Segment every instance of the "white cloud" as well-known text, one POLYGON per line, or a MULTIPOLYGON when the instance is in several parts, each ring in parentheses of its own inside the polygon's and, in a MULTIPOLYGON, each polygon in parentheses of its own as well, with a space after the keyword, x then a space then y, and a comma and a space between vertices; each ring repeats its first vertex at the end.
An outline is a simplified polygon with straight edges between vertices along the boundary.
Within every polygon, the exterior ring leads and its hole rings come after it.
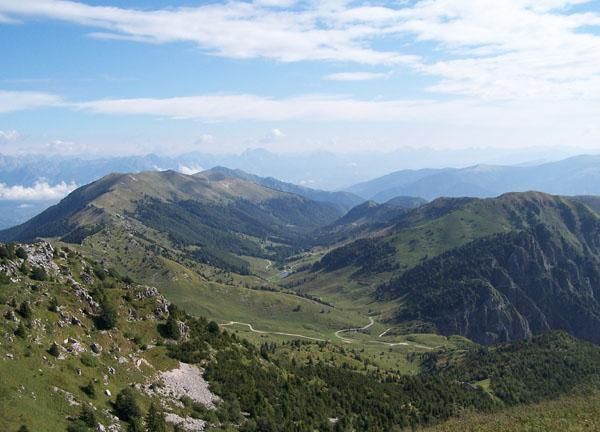
POLYGON ((486 1, 437 0, 418 2, 415 7, 404 11, 405 19, 398 24, 398 28, 415 35, 417 40, 437 43, 445 54, 441 60, 425 62, 419 67, 420 72, 441 78, 439 83, 431 87, 431 91, 472 96, 488 99, 539 99, 600 98, 600 35, 589 32, 587 27, 600 25, 600 15, 596 13, 569 13, 569 6, 590 2, 583 0, 518 0, 486 1))
POLYGON ((0 183, 0 200, 27 200, 31 201, 42 200, 56 200, 62 198, 77 188, 77 185, 73 183, 68 184, 64 182, 59 183, 53 186, 44 181, 39 181, 30 187, 19 185, 8 186, 4 184, 0 183))
POLYGON ((180 164, 177 170, 178 171, 183 174, 190 175, 192 175, 205 170, 200 166, 196 165, 192 165, 188 166, 189 165, 180 164))
POLYGON ((198 140, 197 139, 196 144, 210 144, 214 143, 215 139, 215 138, 213 135, 209 134, 202 134, 198 140))
POLYGON ((277 128, 270 130, 269 136, 274 139, 277 139, 285 137, 285 134, 279 129, 275 129, 277 128))
POLYGON ((285 137, 285 134, 279 129, 275 128, 271 130, 262 138, 258 141, 264 144, 272 143, 281 139, 285 137))
POLYGON ((20 138, 20 134, 15 130, 10 130, 4 131, 0 130, 0 142, 4 142, 15 141, 19 139, 20 138))
POLYGON ((55 95, 41 92, 13 91, 4 91, 0 90, 0 113, 4 113, 48 107, 53 106, 58 106, 62 104, 61 98, 55 95))
POLYGON ((83 153, 89 150, 88 146, 79 144, 74 142, 61 140, 54 140, 41 146, 38 150, 44 153, 59 154, 78 154, 83 153))
MULTIPOLYGON (((589 29, 600 25, 600 14, 596 12, 574 12, 572 6, 591 3, 591 0, 421 0, 412 2, 320 1, 269 0, 213 2, 196 7, 137 10, 117 7, 95 6, 79 2, 59 0, 30 0, 26 1, 0 0, 0 14, 11 19, 43 18, 67 21, 93 28, 95 37, 133 40, 147 43, 192 42, 210 54, 234 58, 268 58, 283 62, 321 60, 373 64, 405 65, 418 73, 432 76, 440 81, 430 87, 431 91, 489 99, 531 99, 600 98, 600 36, 589 29), (380 40, 386 40, 386 50, 377 49, 380 40), (432 44, 432 48, 422 48, 421 42, 432 44)), ((338 75, 338 79, 358 79, 361 75, 338 75)))
POLYGON ((150 43, 163 43, 183 41, 193 42, 210 53, 231 58, 248 58, 263 57, 285 62, 308 60, 329 60, 348 61, 369 64, 390 64, 409 63, 416 60, 415 56, 371 49, 363 43, 364 39, 379 33, 379 28, 368 24, 350 25, 338 21, 337 14, 346 9, 346 1, 322 2, 296 2, 288 0, 230 1, 222 3, 211 3, 196 7, 143 10, 128 9, 116 7, 94 6, 79 2, 56 0, 29 0, 25 2, 15 2, 11 0, 0 0, 0 13, 21 18, 38 17, 67 21, 102 30, 91 34, 95 37, 128 40, 150 43), (297 4, 293 11, 287 7, 297 4))
POLYGON ((389 74, 385 73, 358 72, 357 72, 344 72, 340 73, 335 73, 327 75, 324 78, 328 80, 341 81, 363 81, 379 79, 389 77, 389 74))
MULTIPOLYGON (((524 130, 524 136, 531 137, 534 132, 562 129, 566 138, 562 141, 570 143, 580 138, 590 143, 592 139, 590 133, 583 137, 582 132, 594 129, 600 116, 600 101, 591 99, 567 100, 556 103, 534 99, 492 102, 473 98, 464 98, 453 100, 360 99, 344 96, 314 94, 283 98, 273 98, 249 94, 218 94, 168 98, 143 98, 94 100, 77 103, 62 101, 60 107, 108 115, 134 115, 178 119, 189 119, 210 122, 252 121, 267 122, 303 121, 320 122, 386 122, 416 127, 435 124, 439 129, 447 125, 472 128, 488 128, 491 132, 505 129, 524 130)), ((44 146, 44 150, 75 153, 84 152, 88 148, 66 141, 55 141, 44 146)), ((265 138, 272 142, 284 136, 280 129, 272 129, 265 138)), ((214 136, 204 133, 196 143, 214 144, 214 136)))

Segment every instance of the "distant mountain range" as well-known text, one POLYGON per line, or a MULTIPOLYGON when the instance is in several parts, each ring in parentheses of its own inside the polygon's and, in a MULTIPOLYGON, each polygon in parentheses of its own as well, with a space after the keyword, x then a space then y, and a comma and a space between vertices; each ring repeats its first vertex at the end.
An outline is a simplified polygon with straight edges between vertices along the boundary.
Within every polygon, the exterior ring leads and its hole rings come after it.
POLYGON ((403 195, 417 196, 430 200, 439 197, 492 197, 508 192, 523 192, 532 190, 561 195, 593 195, 600 194, 600 156, 583 155, 555 162, 531 166, 506 166, 480 165, 459 169, 452 168, 436 169, 408 170, 397 171, 372 180, 354 185, 346 190, 369 200, 384 202, 396 196, 403 195))
POLYGON ((189 174, 219 166, 242 170, 263 177, 270 177, 300 185, 327 190, 337 190, 400 169, 460 167, 478 163, 511 165, 539 160, 556 160, 572 155, 572 150, 530 148, 516 152, 503 149, 483 149, 439 150, 424 148, 402 148, 392 152, 374 152, 343 154, 324 151, 287 154, 279 154, 260 148, 246 150, 239 154, 216 154, 193 152, 175 156, 167 156, 154 154, 116 157, 102 156, 92 156, 86 157, 37 154, 13 155, 0 155, 0 184, 30 186, 42 178, 50 184, 63 182, 81 185, 89 183, 113 172, 129 173, 153 170, 177 170, 189 174))
MULTIPOLYGON (((384 203, 397 196, 418 197, 430 200, 443 196, 454 197, 466 196, 481 197, 497 196, 505 192, 534 190, 563 195, 591 195, 600 193, 600 156, 579 156, 557 162, 523 166, 487 165, 482 164, 464 168, 433 168, 441 164, 441 155, 447 155, 447 166, 458 161, 444 152, 405 150, 387 154, 342 155, 324 152, 281 155, 261 149, 253 149, 238 155, 215 155, 200 153, 191 153, 175 157, 153 155, 92 159, 36 155, 22 156, 0 156, 0 201, 4 197, 3 207, 13 216, 0 218, 0 229, 22 222, 56 201, 48 198, 46 203, 18 196, 22 188, 29 188, 41 181, 46 182, 49 189, 58 184, 69 185, 87 184, 113 172, 130 173, 146 171, 172 170, 190 174, 213 168, 244 178, 281 191, 296 193, 310 199, 335 203, 345 210, 366 200, 384 203), (431 166, 426 169, 396 171, 381 177, 377 176, 401 166, 413 166, 419 159, 421 166, 431 166), (330 193, 352 183, 356 184, 340 192, 330 193), (3 195, 4 189, 17 188, 10 194, 3 195), (21 198, 28 199, 28 205, 22 205, 21 198), (355 182, 374 177, 375 179, 361 183, 355 182), (429 161, 424 155, 432 156, 429 161)), ((475 153, 469 156, 461 152, 463 162, 479 154, 480 160, 501 159, 475 153)))

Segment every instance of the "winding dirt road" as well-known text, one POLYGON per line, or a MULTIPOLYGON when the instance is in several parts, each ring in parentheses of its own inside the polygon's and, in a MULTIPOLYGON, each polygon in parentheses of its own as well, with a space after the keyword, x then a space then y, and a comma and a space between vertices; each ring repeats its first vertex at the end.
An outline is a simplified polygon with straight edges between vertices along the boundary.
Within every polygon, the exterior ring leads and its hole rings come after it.
POLYGON ((234 325, 239 325, 248 327, 251 332, 259 334, 272 334, 286 336, 302 338, 311 340, 316 341, 321 341, 323 342, 327 340, 311 337, 303 335, 290 333, 280 332, 266 331, 258 330, 254 329, 252 325, 248 323, 238 322, 234 321, 230 321, 219 326, 224 327, 234 325))
POLYGON ((342 337, 340 333, 349 332, 354 332, 366 330, 372 326, 375 322, 372 317, 369 317, 370 322, 366 325, 362 327, 358 328, 351 328, 339 330, 334 335, 345 343, 351 343, 355 340, 351 339, 342 337))
MULTIPOLYGON (((362 327, 349 328, 336 331, 334 335, 343 342, 348 344, 356 342, 379 344, 391 347, 398 346, 411 346, 417 348, 430 350, 435 348, 409 342, 387 342, 375 340, 370 340, 362 341, 342 336, 342 333, 363 331, 368 329, 376 323, 373 318, 369 316, 369 323, 362 327)), ((329 340, 291 333, 258 330, 253 327, 252 324, 234 321, 230 321, 219 325, 222 327, 237 325, 248 327, 251 332, 259 334, 269 334, 301 338, 315 341, 324 342, 329 341, 329 340)), ((379 335, 380 338, 385 335, 390 329, 389 329, 379 335)))

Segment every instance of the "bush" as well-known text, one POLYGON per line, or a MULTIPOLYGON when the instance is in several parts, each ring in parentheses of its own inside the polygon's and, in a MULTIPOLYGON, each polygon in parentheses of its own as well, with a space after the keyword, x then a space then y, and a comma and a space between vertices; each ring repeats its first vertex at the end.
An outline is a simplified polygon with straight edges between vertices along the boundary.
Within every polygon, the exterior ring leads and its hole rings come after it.
POLYGON ((21 264, 19 268, 19 271, 24 275, 29 275, 30 273, 30 268, 28 262, 24 260, 21 264))
POLYGON ((162 336, 171 339, 178 340, 181 336, 181 332, 177 320, 171 315, 170 315, 161 330, 162 336))
POLYGON ((141 421, 141 420, 136 418, 129 421, 127 428, 127 432, 146 432, 141 421))
POLYGON ((0 258, 2 258, 11 259, 15 257, 15 248, 14 244, 3 244, 5 245, 0 245, 0 258))
POLYGON ((14 333, 17 337, 19 337, 23 339, 26 338, 27 334, 27 331, 25 327, 22 322, 21 322, 17 328, 14 333))
POLYGON ((84 406, 81 413, 80 412, 79 420, 80 420, 87 426, 91 428, 96 426, 97 422, 95 415, 95 414, 92 408, 88 406, 84 406))
POLYGON ((37 266, 39 267, 34 267, 31 272, 31 278, 38 281, 45 281, 49 278, 44 268, 37 266))
POLYGON ((50 300, 48 307, 48 310, 52 312, 58 312, 59 308, 58 298, 54 297, 50 300))
POLYGON ((81 387, 81 389, 86 395, 92 399, 95 399, 96 397, 96 392, 95 387, 92 381, 91 381, 86 385, 81 387))
POLYGON ((29 303, 25 301, 23 302, 22 302, 18 310, 19 316, 20 314, 23 318, 28 320, 32 318, 33 314, 33 312, 29 303))
POLYGON ((27 253, 23 247, 18 247, 15 252, 16 257, 24 260, 28 258, 28 254, 27 253))
POLYGON ((99 280, 103 281, 107 278, 107 274, 104 269, 100 266, 95 266, 93 270, 95 275, 96 275, 99 280))
POLYGON ((157 409, 156 404, 152 403, 147 414, 146 419, 146 426, 148 432, 167 432, 167 427, 165 417, 163 413, 157 409))
POLYGON ((122 390, 117 396, 115 404, 115 409, 119 418, 124 421, 129 422, 139 418, 142 413, 140 408, 136 400, 134 392, 132 389, 127 387, 122 390))
POLYGON ((113 328, 117 325, 117 319, 118 317, 116 308, 105 298, 101 301, 101 313, 96 319, 96 327, 100 330, 109 330, 113 328))
POLYGON ((58 345, 55 343, 53 343, 50 347, 47 352, 51 355, 55 357, 59 357, 60 353, 60 351, 58 345))
POLYGON ((219 324, 214 321, 210 321, 208 324, 207 328, 210 333, 214 334, 219 333, 219 324))

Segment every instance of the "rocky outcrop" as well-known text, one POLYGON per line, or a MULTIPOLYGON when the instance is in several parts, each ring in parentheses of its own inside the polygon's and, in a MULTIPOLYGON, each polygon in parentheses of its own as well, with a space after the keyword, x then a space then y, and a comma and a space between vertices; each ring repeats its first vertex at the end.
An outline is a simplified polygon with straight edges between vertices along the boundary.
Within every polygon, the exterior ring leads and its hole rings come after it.
POLYGON ((45 241, 39 241, 34 243, 21 245, 27 253, 27 262, 33 267, 40 267, 50 274, 59 272, 59 268, 54 261, 54 249, 52 245, 45 241))

